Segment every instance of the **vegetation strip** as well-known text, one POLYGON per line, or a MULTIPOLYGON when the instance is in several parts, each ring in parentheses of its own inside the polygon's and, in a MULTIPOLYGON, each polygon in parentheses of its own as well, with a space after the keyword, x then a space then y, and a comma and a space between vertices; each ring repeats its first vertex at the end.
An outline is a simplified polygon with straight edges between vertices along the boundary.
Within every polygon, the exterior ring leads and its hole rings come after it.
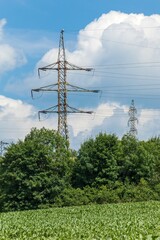
POLYGON ((76 240, 80 239, 91 240, 95 239, 98 240, 108 239, 119 240, 127 239, 125 240, 148 239, 160 239, 160 202, 144 202, 140 203, 124 203, 118 204, 94 205, 75 207, 57 208, 38 210, 33 210, 17 212, 0 213, 1 224, 0 239, 3 240, 27 240, 31 239, 40 240, 63 240, 61 239, 76 240))

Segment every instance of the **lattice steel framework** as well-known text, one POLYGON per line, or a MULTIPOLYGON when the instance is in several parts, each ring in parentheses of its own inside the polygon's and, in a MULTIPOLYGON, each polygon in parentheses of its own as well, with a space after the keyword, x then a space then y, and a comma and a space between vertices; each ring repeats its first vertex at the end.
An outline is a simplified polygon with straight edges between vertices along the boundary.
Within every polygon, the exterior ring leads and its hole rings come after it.
POLYGON ((136 126, 136 125, 138 122, 138 120, 136 116, 137 112, 137 111, 134 105, 134 100, 131 101, 131 106, 130 106, 128 114, 129 114, 128 126, 130 127, 129 134, 134 137, 136 137, 136 136, 138 133, 136 126))
POLYGON ((85 68, 79 67, 73 64, 69 63, 66 59, 64 43, 64 30, 62 30, 60 34, 58 58, 57 62, 54 63, 38 69, 38 74, 40 77, 40 71, 56 70, 58 73, 58 80, 56 84, 53 84, 35 89, 31 89, 31 94, 33 99, 33 92, 48 91, 56 91, 58 94, 58 104, 54 106, 38 112, 39 118, 41 113, 47 114, 48 113, 57 113, 58 115, 58 131, 61 135, 67 139, 69 139, 68 131, 67 118, 67 114, 70 113, 84 113, 91 114, 94 112, 90 111, 85 111, 79 110, 68 105, 67 100, 67 93, 70 92, 93 92, 98 94, 99 90, 89 90, 72 85, 68 83, 66 79, 68 70, 79 70, 90 71, 93 69, 91 68, 85 68))
POLYGON ((9 143, 2 141, 0 141, 0 156, 3 156, 3 154, 6 148, 9 144, 9 143))

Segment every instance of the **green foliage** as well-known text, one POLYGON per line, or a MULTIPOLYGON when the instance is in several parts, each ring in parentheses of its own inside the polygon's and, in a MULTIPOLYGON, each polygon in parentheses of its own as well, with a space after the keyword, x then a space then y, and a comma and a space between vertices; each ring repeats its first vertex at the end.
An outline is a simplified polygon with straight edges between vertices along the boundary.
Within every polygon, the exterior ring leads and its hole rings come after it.
POLYGON ((140 203, 111 204, 103 205, 94 205, 77 207, 59 208, 47 209, 30 211, 3 213, 0 214, 0 222, 1 226, 0 237, 1 240, 26 240, 30 239, 39 240, 51 240, 55 239, 60 240, 77 240, 75 239, 91 240, 95 239, 104 240, 108 239, 113 240, 124 240, 153 239, 157 240, 160 239, 160 202, 144 202, 140 203))
POLYGON ((54 206, 64 207, 65 206, 78 206, 90 204, 103 204, 110 203, 131 202, 138 202, 142 201, 159 200, 160 202, 160 185, 156 185, 154 190, 145 179, 141 179, 138 185, 132 184, 128 182, 123 183, 119 181, 115 182, 115 184, 111 187, 104 185, 97 188, 87 186, 82 189, 78 188, 74 188, 70 187, 65 189, 56 197, 55 201, 54 206))
POLYGON ((124 182, 128 179, 130 182, 138 184, 141 178, 143 178, 147 180, 151 180, 154 174, 154 168, 153 170, 154 162, 154 158, 153 154, 146 149, 143 142, 140 142, 135 138, 129 135, 126 135, 122 138, 121 143, 121 152, 119 158, 118 163, 120 167, 119 172, 120 179, 123 183, 124 182))
POLYGON ((134 191, 134 201, 143 201, 158 200, 160 201, 160 194, 157 193, 159 192, 153 191, 155 190, 151 188, 146 180, 142 179, 141 179, 138 185, 136 186, 135 187, 133 191, 134 191))
POLYGON ((120 202, 120 199, 118 195, 116 190, 110 189, 109 187, 105 186, 101 186, 97 193, 97 195, 95 197, 95 202, 98 204, 114 203, 116 203, 120 202))
POLYGON ((61 193, 55 200, 55 205, 58 206, 62 207, 63 206, 77 206, 86 205, 92 202, 89 201, 89 200, 88 196, 87 196, 85 191, 79 188, 76 189, 72 188, 68 188, 61 192, 61 193))
POLYGON ((68 142, 64 139, 56 132, 43 128, 39 130, 34 129, 25 137, 24 141, 20 141, 16 144, 12 144, 7 150, 4 156, 0 158, 0 211, 18 210, 42 208, 53 206, 67 206, 78 205, 113 203, 137 201, 160 200, 160 138, 153 138, 147 141, 141 141, 129 135, 125 135, 120 141, 114 134, 101 133, 94 138, 90 138, 82 144, 78 152, 72 150, 68 150, 68 142))
POLYGON ((69 184, 72 162, 70 159, 70 152, 67 148, 67 142, 60 136, 55 132, 55 131, 43 129, 32 129, 30 133, 25 137, 24 141, 20 141, 16 144, 12 144, 8 149, 3 159, 0 170, 1 171, 0 178, 1 193, 0 202, 0 206, 1 210, 10 210, 29 209, 36 208, 42 204, 54 203, 54 198, 69 184))
MULTIPOLYGON (((157 144, 159 149, 153 153, 148 146, 148 149, 145 143, 137 140, 136 138, 129 135, 124 136, 120 142, 115 135, 109 135, 100 133, 95 139, 90 139, 83 143, 78 153, 78 158, 75 164, 73 171, 72 178, 73 186, 82 188, 86 186, 98 187, 104 185, 112 186, 118 180, 124 183, 124 182, 129 181, 130 183, 139 184, 141 177, 150 182, 157 177, 157 183, 160 178, 160 145, 160 140, 157 144), (159 150, 159 156, 156 155, 159 150)), ((153 146, 153 140, 151 145, 153 146)))
POLYGON ((154 176, 153 174, 152 181, 153 185, 160 183, 160 138, 158 137, 154 137, 156 138, 152 138, 146 142, 144 142, 144 146, 148 152, 152 154, 154 157, 154 163, 153 167, 154 171, 154 176))
POLYGON ((90 186, 99 186, 107 184, 110 184, 117 180, 118 174, 117 156, 119 149, 119 143, 118 138, 114 135, 109 135, 100 133, 95 139, 90 139, 82 144, 78 154, 78 158, 75 164, 72 177, 73 186, 79 187, 90 186))

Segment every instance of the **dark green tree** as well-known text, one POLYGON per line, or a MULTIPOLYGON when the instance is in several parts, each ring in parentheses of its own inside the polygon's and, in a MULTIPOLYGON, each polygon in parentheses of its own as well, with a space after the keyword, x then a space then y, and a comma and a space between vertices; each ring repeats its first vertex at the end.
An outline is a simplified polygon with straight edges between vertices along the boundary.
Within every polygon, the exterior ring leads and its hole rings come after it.
POLYGON ((152 179, 153 175, 154 157, 152 153, 148 151, 148 149, 144 147, 144 143, 143 141, 139 141, 134 137, 130 135, 124 135, 121 141, 121 153, 118 162, 120 169, 119 167, 119 172, 120 180, 123 182, 128 181, 132 183, 138 184, 141 178, 142 178, 149 181, 152 179))
POLYGON ((72 165, 73 159, 72 161, 71 153, 68 149, 68 142, 64 139, 55 131, 43 128, 39 130, 37 129, 32 129, 30 133, 25 137, 24 141, 20 141, 16 144, 12 144, 7 150, 3 159, 1 162, 0 173, 0 187, 1 191, 0 202, 0 206, 1 210, 10 210, 29 209, 33 209, 37 208, 41 205, 54 203, 54 198, 69 184, 72 165))
POLYGON ((149 141, 144 142, 144 146, 147 151, 154 156, 154 167, 153 165, 154 171, 153 178, 152 180, 153 184, 159 184, 160 186, 160 137, 155 137, 148 140, 149 141))
POLYGON ((111 184, 116 181, 118 177, 118 173, 117 156, 119 152, 119 142, 118 138, 114 135, 108 135, 105 133, 101 133, 94 139, 90 139, 83 143, 78 153, 78 158, 75 164, 72 177, 73 186, 78 187, 91 186, 98 187, 102 185, 109 184, 111 184))

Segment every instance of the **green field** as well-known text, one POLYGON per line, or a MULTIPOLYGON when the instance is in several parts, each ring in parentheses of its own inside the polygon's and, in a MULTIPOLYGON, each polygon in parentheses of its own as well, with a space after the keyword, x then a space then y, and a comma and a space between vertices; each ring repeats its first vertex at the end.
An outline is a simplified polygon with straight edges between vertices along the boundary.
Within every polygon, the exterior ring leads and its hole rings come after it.
POLYGON ((53 239, 62 240, 82 239, 99 240, 124 239, 128 240, 145 239, 160 239, 160 202, 145 202, 143 203, 126 203, 118 204, 96 205, 78 207, 56 208, 39 210, 18 212, 2 213, 0 215, 0 240, 27 240, 32 239, 39 240, 46 239, 55 240, 53 239))

